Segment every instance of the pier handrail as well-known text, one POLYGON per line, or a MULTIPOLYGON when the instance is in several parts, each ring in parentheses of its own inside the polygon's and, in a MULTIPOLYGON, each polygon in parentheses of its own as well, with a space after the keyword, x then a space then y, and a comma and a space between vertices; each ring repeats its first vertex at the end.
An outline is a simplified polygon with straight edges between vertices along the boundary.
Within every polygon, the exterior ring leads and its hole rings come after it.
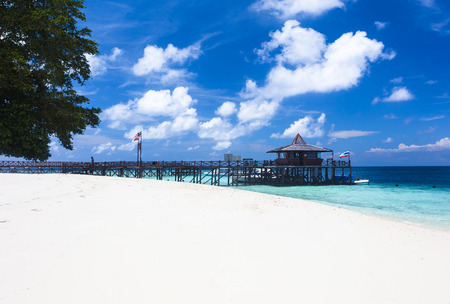
MULTIPOLYGON (((75 162, 53 161, 36 162, 32 161, 0 161, 0 168, 101 168, 136 167, 201 167, 205 168, 212 167, 234 167, 253 166, 257 167, 272 166, 276 166, 276 162, 273 160, 268 160, 258 161, 254 160, 236 161, 223 161, 219 160, 211 161, 197 161, 146 161, 142 162, 132 161, 120 161, 98 162, 75 162)), ((322 166, 329 167, 345 167, 350 166, 350 161, 327 159, 322 164, 322 166)))

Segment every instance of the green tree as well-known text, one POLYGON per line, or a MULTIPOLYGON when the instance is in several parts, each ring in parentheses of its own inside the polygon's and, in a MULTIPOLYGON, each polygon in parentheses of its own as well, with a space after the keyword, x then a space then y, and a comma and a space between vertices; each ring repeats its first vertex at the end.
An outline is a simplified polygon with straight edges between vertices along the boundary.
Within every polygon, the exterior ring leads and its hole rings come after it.
POLYGON ((97 43, 89 39, 92 30, 85 27, 78 27, 77 22, 86 20, 82 12, 84 0, 0 0, 0 154, 36 160, 46 160, 51 156, 49 145, 52 137, 57 137, 64 148, 73 150, 73 136, 84 132, 88 125, 94 127, 99 124, 100 108, 84 107, 89 103, 89 99, 77 93, 72 83, 83 85, 90 76, 90 69, 85 54, 98 54, 97 43))

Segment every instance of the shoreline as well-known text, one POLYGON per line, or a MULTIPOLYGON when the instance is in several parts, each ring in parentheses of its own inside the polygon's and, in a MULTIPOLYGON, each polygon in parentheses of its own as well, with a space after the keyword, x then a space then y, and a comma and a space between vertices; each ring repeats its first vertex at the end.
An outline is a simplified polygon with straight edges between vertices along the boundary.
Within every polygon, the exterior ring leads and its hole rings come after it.
POLYGON ((205 303, 275 303, 448 303, 450 296, 450 230, 401 222, 358 213, 350 210, 308 201, 232 188, 174 182, 108 177, 52 174, 44 175, 0 174, 0 221, 1 283, 0 303, 27 303, 31 302, 54 303, 124 303, 143 302, 168 303, 192 302, 205 303))
MULTIPOLYGON (((375 218, 380 220, 385 221, 396 223, 422 228, 426 228, 439 231, 446 232, 450 232, 450 227, 434 225, 430 223, 426 222, 420 223, 422 222, 416 222, 394 217, 392 217, 385 215, 380 215, 366 211, 366 212, 355 209, 338 206, 336 206, 329 202, 317 200, 310 200, 286 196, 267 193, 263 193, 264 194, 279 197, 297 199, 297 200, 325 206, 336 209, 343 210, 356 214, 358 216, 366 216, 371 218, 375 218)), ((238 190, 251 192, 256 193, 261 193, 254 191, 242 189, 236 189, 238 190)))
POLYGON ((366 216, 370 218, 374 218, 378 219, 382 221, 392 222, 415 227, 424 228, 445 232, 450 232, 450 227, 447 227, 429 224, 430 223, 423 223, 410 221, 399 218, 392 217, 380 215, 373 213, 356 210, 349 208, 338 206, 336 206, 331 203, 325 201, 315 200, 310 200, 274 194, 258 192, 256 191, 247 190, 242 188, 235 188, 233 189, 255 193, 261 193, 266 195, 285 198, 289 198, 309 203, 321 205, 340 210, 343 210, 347 212, 353 213, 358 216, 366 216))
POLYGON ((280 188, 263 186, 248 186, 246 190, 308 200, 312 202, 345 209, 370 216, 383 218, 388 220, 426 227, 430 227, 445 230, 450 230, 450 206, 448 203, 448 194, 450 190, 449 186, 436 188, 432 187, 427 188, 420 185, 408 184, 401 187, 395 187, 389 183, 374 183, 370 185, 358 186, 337 186, 321 187, 309 186, 280 188))

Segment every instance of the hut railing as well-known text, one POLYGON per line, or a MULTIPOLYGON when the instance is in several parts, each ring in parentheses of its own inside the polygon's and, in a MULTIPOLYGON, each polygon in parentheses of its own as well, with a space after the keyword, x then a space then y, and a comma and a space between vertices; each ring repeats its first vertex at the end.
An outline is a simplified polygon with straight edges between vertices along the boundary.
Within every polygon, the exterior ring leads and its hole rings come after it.
POLYGON ((276 165, 281 165, 304 166, 321 166, 323 162, 323 159, 317 158, 319 159, 308 159, 290 158, 286 158, 284 159, 276 159, 275 162, 276 165))
POLYGON ((346 167, 351 165, 350 160, 346 161, 342 160, 326 159, 326 160, 323 164, 324 166, 333 167, 346 167))

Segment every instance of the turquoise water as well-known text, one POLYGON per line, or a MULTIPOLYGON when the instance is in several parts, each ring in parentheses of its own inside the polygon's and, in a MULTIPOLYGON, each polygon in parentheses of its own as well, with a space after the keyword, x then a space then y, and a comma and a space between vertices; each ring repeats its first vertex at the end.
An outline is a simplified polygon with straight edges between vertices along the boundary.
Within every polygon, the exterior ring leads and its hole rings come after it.
MULTIPOLYGON (((353 167, 353 176, 370 180, 370 184, 366 185, 301 186, 291 187, 257 186, 239 186, 234 188, 288 197, 298 198, 330 205, 368 214, 416 224, 450 229, 450 167, 353 167)), ((221 185, 227 185, 227 175, 221 178, 221 185)), ((209 176, 205 175, 202 183, 208 183, 209 176)), ((183 181, 190 182, 193 176, 187 176, 183 181)), ((175 177, 164 177, 164 179, 173 181, 175 177)))
POLYGON ((401 221, 450 229, 450 167, 353 167, 353 175, 362 179, 370 179, 370 185, 318 186, 277 187, 265 186, 253 186, 237 187, 246 190, 309 200, 356 211, 367 214, 385 217, 401 221))

